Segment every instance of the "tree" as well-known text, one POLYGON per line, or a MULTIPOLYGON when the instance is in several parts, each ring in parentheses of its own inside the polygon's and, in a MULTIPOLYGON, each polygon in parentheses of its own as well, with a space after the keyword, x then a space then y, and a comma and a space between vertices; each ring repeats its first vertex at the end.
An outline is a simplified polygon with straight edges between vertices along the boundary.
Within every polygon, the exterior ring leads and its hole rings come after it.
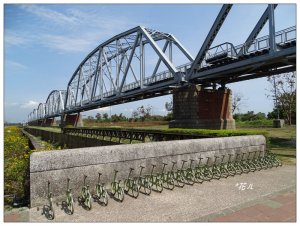
POLYGON ((166 102, 165 105, 165 109, 170 112, 174 111, 173 110, 173 101, 169 101, 171 102, 166 102))
POLYGON ((140 117, 142 120, 143 121, 147 118, 149 118, 151 114, 150 115, 152 108, 152 106, 147 106, 146 108, 143 106, 140 107, 139 108, 138 106, 137 111, 140 116, 140 117))
POLYGON ((97 121, 101 121, 102 116, 101 115, 100 113, 97 113, 95 117, 96 117, 97 121))
POLYGON ((280 113, 280 109, 283 113, 283 116, 287 123, 291 125, 293 116, 296 114, 296 72, 292 72, 290 73, 286 73, 282 74, 279 76, 272 76, 268 77, 268 81, 270 84, 270 89, 268 90, 271 94, 266 96, 271 97, 272 97, 274 101, 274 106, 278 111, 277 118, 280 113))
POLYGON ((243 94, 239 92, 235 92, 233 96, 232 103, 232 113, 236 113, 237 110, 239 112, 242 105, 243 107, 244 103, 244 98, 243 94))
POLYGON ((108 115, 109 114, 105 113, 104 112, 103 117, 106 121, 108 119, 108 115))

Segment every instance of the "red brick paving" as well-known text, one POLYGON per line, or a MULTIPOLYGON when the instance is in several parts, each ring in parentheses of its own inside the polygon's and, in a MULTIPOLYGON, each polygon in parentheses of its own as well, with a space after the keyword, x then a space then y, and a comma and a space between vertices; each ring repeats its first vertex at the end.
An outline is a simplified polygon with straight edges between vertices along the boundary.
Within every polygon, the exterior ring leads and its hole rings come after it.
POLYGON ((296 194, 294 191, 289 193, 273 196, 266 199, 274 203, 279 204, 272 208, 272 207, 263 201, 257 204, 253 204, 252 206, 243 208, 239 210, 224 216, 219 216, 211 218, 209 221, 216 222, 231 222, 235 221, 242 222, 247 222, 251 221, 258 222, 296 222, 296 194))

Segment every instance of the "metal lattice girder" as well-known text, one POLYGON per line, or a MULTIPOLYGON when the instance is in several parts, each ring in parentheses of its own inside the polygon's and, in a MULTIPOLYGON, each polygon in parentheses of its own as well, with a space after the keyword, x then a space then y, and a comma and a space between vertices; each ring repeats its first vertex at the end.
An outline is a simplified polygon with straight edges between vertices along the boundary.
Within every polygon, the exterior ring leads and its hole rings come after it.
MULTIPOLYGON (((243 48, 241 48, 238 54, 239 56, 247 52, 249 48, 253 42, 257 37, 260 32, 266 23, 269 18, 269 7, 267 7, 263 14, 257 23, 247 39, 246 40, 243 48)), ((277 4, 274 4, 274 10, 277 6, 277 4)))
POLYGON ((190 62, 194 61, 191 55, 173 35, 155 30, 139 26, 130 30, 117 35, 100 45, 89 54, 80 64, 69 81, 67 88, 67 92, 65 100, 65 109, 68 110, 82 108, 98 102, 101 107, 101 102, 113 97, 119 96, 121 99, 123 94, 136 90, 140 90, 157 82, 162 76, 158 70, 160 66, 166 68, 164 79, 174 78, 175 74, 179 72, 178 66, 174 66, 172 51, 174 45, 184 57, 190 62), (153 57, 153 51, 158 59, 152 73, 148 72, 152 69, 145 64, 145 58, 153 57), (167 47, 169 47, 169 54, 166 54, 167 47), (152 54, 151 56, 147 55, 148 52, 152 54), (163 48, 159 47, 163 44, 163 48))
POLYGON ((51 91, 47 98, 45 105, 45 117, 54 117, 58 116, 64 112, 64 104, 66 93, 66 91, 62 90, 55 90, 51 91))
POLYGON ((194 62, 193 62, 188 75, 187 78, 188 79, 189 79, 191 75, 201 67, 201 64, 204 58, 206 53, 210 47, 216 36, 221 27, 229 12, 232 6, 232 4, 224 4, 221 9, 219 13, 204 42, 202 45, 202 46, 196 57, 194 62))
POLYGON ((40 103, 38 106, 37 111, 37 119, 43 119, 45 117, 46 113, 46 105, 44 103, 40 103))

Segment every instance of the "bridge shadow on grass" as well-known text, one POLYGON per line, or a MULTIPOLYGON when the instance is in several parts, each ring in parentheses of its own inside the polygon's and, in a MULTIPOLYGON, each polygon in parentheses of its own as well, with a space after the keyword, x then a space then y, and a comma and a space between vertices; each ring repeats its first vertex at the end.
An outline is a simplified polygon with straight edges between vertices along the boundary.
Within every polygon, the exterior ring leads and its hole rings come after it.
POLYGON ((271 148, 274 147, 284 147, 282 148, 286 147, 295 148, 296 146, 296 139, 286 138, 270 137, 269 140, 271 148))
POLYGON ((54 219, 53 212, 50 210, 50 206, 46 205, 44 205, 42 211, 41 215, 45 215, 45 217, 49 220, 53 220, 54 219))

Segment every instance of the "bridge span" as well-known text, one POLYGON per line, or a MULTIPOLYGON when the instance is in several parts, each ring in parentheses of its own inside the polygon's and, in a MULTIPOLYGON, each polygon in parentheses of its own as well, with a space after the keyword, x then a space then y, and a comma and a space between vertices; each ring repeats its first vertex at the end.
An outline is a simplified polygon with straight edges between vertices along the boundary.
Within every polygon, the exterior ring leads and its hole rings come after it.
POLYGON ((28 115, 28 123, 35 125, 52 125, 55 117, 61 117, 62 126, 69 124, 77 126, 80 116, 80 112, 113 105, 170 94, 173 94, 174 101, 174 120, 169 127, 196 127, 220 129, 234 128, 235 126, 231 111, 231 92, 226 88, 226 84, 278 74, 296 70, 296 26, 291 27, 275 32, 275 26, 274 11, 278 4, 269 5, 244 43, 239 45, 227 42, 211 47, 214 40, 233 5, 224 4, 214 22, 196 57, 193 57, 174 35, 167 33, 139 26, 115 36, 98 46, 79 64, 68 83, 65 90, 52 90, 45 103, 42 103, 28 115), (258 38, 260 31, 269 20, 269 34, 258 38), (151 69, 146 60, 151 60, 151 54, 157 56, 155 64, 151 69), (176 56, 186 60, 185 64, 177 64, 176 56))

